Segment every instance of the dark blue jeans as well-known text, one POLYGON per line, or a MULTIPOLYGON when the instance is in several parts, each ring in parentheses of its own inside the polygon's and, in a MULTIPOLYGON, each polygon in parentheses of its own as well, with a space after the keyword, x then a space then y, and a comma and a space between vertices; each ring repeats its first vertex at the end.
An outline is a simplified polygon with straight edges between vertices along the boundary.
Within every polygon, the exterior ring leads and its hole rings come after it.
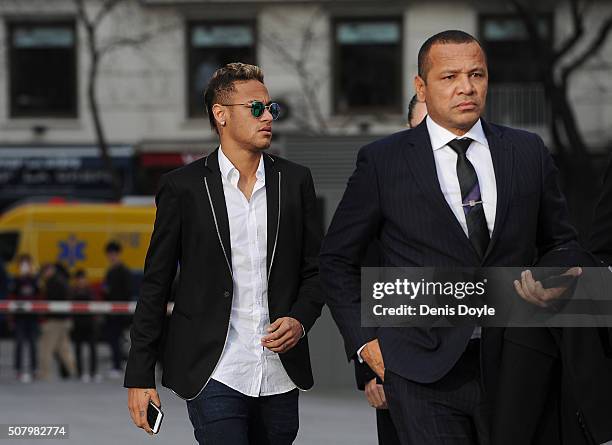
POLYGON ((299 426, 298 405, 298 389, 286 393, 271 396, 249 397, 217 381, 211 379, 203 391, 194 399, 187 402, 187 406, 189 417, 194 428, 194 435, 200 445, 217 445, 221 444, 242 445, 291 445, 296 438, 299 426))

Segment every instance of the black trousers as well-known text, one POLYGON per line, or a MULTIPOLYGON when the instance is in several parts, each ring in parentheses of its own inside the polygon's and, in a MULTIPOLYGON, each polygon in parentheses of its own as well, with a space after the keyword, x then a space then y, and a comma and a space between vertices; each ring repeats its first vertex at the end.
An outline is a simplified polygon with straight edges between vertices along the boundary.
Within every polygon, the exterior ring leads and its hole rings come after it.
POLYGON ((399 437, 398 436, 389 411, 388 409, 376 409, 377 430, 378 440, 378 445, 400 445, 399 437))
POLYGON ((489 445, 489 409, 486 403, 480 377, 480 340, 472 340, 455 366, 439 381, 429 384, 416 383, 387 370, 385 374, 384 389, 392 418, 402 445, 489 445))
MULTIPOLYGON (((597 445, 578 416, 579 407, 575 400, 572 390, 568 383, 571 379, 566 368, 562 366, 560 358, 549 355, 526 346, 505 341, 502 361, 499 372, 499 381, 492 418, 492 439, 495 445, 529 444, 534 445, 597 445)), ((543 333, 532 329, 533 335, 543 333)))
POLYGON ((122 371, 122 363, 124 358, 121 346, 121 337, 124 327, 124 321, 119 317, 115 316, 109 318, 106 323, 106 337, 111 350, 112 366, 113 370, 122 371))

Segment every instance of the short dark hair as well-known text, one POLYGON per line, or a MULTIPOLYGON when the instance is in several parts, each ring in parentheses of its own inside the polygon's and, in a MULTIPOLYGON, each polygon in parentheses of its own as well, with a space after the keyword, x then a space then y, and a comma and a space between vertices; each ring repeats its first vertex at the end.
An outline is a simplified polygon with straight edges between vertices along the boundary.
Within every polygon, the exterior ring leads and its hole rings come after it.
POLYGON ((486 55, 480 42, 473 36, 463 31, 457 30, 446 30, 432 36, 425 41, 419 50, 418 55, 418 75, 425 81, 430 68, 429 55, 432 46, 436 44, 447 44, 451 43, 456 44, 460 44, 477 43, 481 48, 486 59, 486 55))
POLYGON ((120 243, 116 241, 111 241, 106 244, 105 251, 107 253, 119 253, 122 251, 122 247, 120 243))
POLYGON ((407 121, 409 126, 411 126, 410 123, 412 121, 414 114, 414 109, 418 101, 417 94, 413 95, 410 101, 408 106, 408 110, 407 121))
POLYGON ((210 80, 204 93, 204 101, 210 124, 212 129, 218 133, 218 130, 214 116, 212 112, 212 106, 216 103, 222 102, 228 99, 230 94, 235 91, 234 87, 234 83, 252 80, 256 80, 263 83, 264 79, 263 71, 258 66, 237 62, 230 63, 216 70, 210 80))
POLYGON ((60 276, 63 280, 68 280, 70 276, 70 274, 67 267, 63 262, 59 261, 57 261, 54 265, 56 271, 56 275, 60 276))

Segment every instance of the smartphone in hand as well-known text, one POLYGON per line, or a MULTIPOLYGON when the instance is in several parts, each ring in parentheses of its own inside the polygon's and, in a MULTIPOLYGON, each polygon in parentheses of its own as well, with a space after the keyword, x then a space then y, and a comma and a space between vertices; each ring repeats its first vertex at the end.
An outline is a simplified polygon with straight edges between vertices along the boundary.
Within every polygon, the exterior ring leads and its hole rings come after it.
POLYGON ((149 401, 147 412, 147 421, 153 433, 157 434, 159 431, 163 417, 163 413, 160 408, 155 405, 152 401, 149 401))

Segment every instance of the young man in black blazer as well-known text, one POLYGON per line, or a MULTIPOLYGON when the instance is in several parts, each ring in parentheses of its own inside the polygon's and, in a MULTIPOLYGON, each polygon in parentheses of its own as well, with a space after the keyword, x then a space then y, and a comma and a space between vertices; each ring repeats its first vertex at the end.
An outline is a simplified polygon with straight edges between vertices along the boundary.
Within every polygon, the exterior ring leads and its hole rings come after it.
MULTIPOLYGON (((321 278, 330 310, 343 336, 348 357, 368 364, 384 382, 384 390, 392 418, 402 444, 489 444, 489 409, 483 389, 483 375, 487 378, 487 351, 495 351, 500 339, 471 326, 448 328, 374 328, 361 326, 360 264, 365 250, 372 240, 377 239, 382 267, 426 267, 531 266, 536 253, 540 256, 556 248, 576 245, 576 233, 569 222, 565 202, 557 183, 557 170, 541 139, 535 134, 487 123, 481 117, 485 107, 488 79, 486 56, 476 38, 462 31, 445 31, 429 38, 420 49, 415 87, 419 99, 427 104, 428 117, 414 129, 406 130, 374 142, 360 150, 356 167, 323 243, 321 257, 321 278)), ((540 300, 545 296, 534 287, 533 277, 526 271, 522 283, 515 284, 520 297, 530 301, 540 300)))
POLYGON ((233 62, 217 70, 211 79, 205 94, 205 102, 212 128, 219 134, 220 146, 208 156, 163 176, 156 199, 157 209, 155 225, 145 263, 144 275, 131 333, 132 342, 125 378, 131 415, 136 425, 150 433, 146 420, 146 407, 150 399, 159 406, 154 371, 170 289, 178 264, 181 269, 164 351, 162 384, 185 399, 196 438, 200 444, 291 444, 296 437, 298 428, 298 389, 307 390, 313 385, 307 334, 320 314, 323 302, 320 293, 317 258, 321 237, 313 180, 308 169, 264 152, 271 144, 272 123, 279 115, 279 104, 272 104, 259 67, 233 62))

